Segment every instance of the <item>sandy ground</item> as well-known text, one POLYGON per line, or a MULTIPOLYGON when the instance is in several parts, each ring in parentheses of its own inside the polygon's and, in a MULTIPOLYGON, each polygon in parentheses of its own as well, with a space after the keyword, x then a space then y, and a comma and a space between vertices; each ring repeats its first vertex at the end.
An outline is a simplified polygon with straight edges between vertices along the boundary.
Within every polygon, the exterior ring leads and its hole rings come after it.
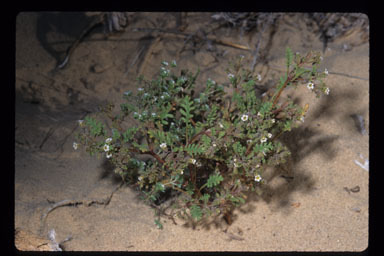
MULTIPOLYGON (((158 26, 165 29, 184 28, 184 33, 192 33, 203 27, 206 31, 217 26, 208 13, 188 13, 181 22, 177 13, 136 13, 131 16, 125 32, 105 38, 101 28, 97 28, 78 45, 65 69, 53 73, 57 59, 78 36, 92 17, 76 14, 40 13, 21 13, 17 18, 16 34, 15 171, 15 220, 16 246, 21 250, 47 250, 47 233, 54 228, 58 243, 71 235, 72 239, 62 244, 62 249, 70 251, 362 251, 368 247, 368 206, 369 172, 357 165, 354 160, 362 162, 369 157, 368 142, 369 134, 362 135, 357 128, 354 115, 361 115, 365 120, 365 129, 369 131, 369 43, 361 43, 360 34, 356 32, 329 43, 325 50, 323 67, 329 70, 327 81, 331 91, 329 96, 318 100, 304 88, 297 91, 297 102, 310 104, 305 123, 282 139, 292 151, 292 159, 284 169, 274 169, 267 173, 268 189, 260 196, 251 196, 246 204, 234 213, 234 222, 229 226, 223 221, 194 228, 180 220, 175 223, 163 218, 164 230, 157 229, 154 223, 154 211, 138 199, 137 193, 125 185, 115 193, 107 206, 95 204, 59 207, 50 213, 45 223, 41 222, 42 214, 52 205, 63 200, 97 200, 107 198, 120 183, 106 159, 91 157, 80 149, 74 152, 72 145, 77 127, 77 121, 107 101, 121 102, 123 91, 136 89, 135 79, 140 73, 149 78, 157 72, 161 61, 175 59, 180 67, 196 70, 199 65, 202 71, 198 82, 204 82, 209 77, 220 83, 226 82, 225 68, 230 59, 243 54, 250 63, 253 57, 250 51, 213 43, 184 44, 184 36, 155 32, 134 32, 131 28, 158 26)), ((305 26, 299 14, 284 18, 262 34, 261 47, 264 56, 254 69, 264 77, 260 84, 268 85, 276 81, 284 66, 284 54, 286 46, 302 53, 312 50, 323 51, 323 43, 316 34, 305 26)), ((261 34, 254 32, 241 34, 237 28, 218 27, 209 35, 219 39, 250 46, 253 50, 261 34)))

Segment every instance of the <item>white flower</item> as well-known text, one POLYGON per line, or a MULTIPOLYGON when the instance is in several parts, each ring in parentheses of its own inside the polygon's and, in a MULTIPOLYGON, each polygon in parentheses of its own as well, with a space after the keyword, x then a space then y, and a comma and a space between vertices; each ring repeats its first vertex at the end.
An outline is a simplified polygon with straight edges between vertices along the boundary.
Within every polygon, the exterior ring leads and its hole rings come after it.
POLYGON ((271 138, 273 136, 271 135, 273 134, 269 133, 267 135, 268 138, 271 138))
POLYGON ((307 84, 307 88, 311 90, 315 89, 314 88, 314 84, 310 82, 307 84))
POLYGON ((234 78, 234 75, 230 73, 229 75, 228 73, 228 78, 231 78, 229 79, 234 78))
POLYGON ((256 176, 255 174, 255 180, 256 182, 260 182, 262 178, 261 177, 258 173, 256 176))
POLYGON ((257 75, 257 80, 260 81, 261 81, 262 78, 260 74, 257 75))
POLYGON ((143 91, 144 89, 140 87, 139 89, 138 87, 138 91, 143 91))
POLYGON ((215 143, 213 143, 212 146, 215 147, 218 145, 215 143))
POLYGON ((108 143, 110 143, 112 140, 112 138, 107 138, 105 142, 108 143))
POLYGON ((181 170, 180 174, 182 175, 183 174, 183 170, 181 170))
POLYGON ((191 158, 190 161, 190 163, 195 164, 196 164, 196 159, 191 158))
POLYGON ((262 137, 261 142, 262 143, 266 142, 267 140, 267 138, 266 137, 262 137))
POLYGON ((200 162, 196 162, 196 166, 199 167, 203 166, 202 165, 200 162))
POLYGON ((110 148, 109 145, 105 144, 103 148, 105 152, 108 152, 110 148))
POLYGON ((242 121, 247 121, 248 119, 248 115, 244 114, 243 114, 241 118, 242 121))
POLYGON ((162 143, 161 145, 160 143, 160 149, 161 147, 164 151, 167 147, 167 144, 166 143, 162 143))
POLYGON ((107 153, 106 156, 107 158, 111 158, 112 157, 112 153, 107 153))
POLYGON ((330 89, 328 88, 326 88, 325 93, 327 95, 329 95, 330 91, 330 89))
POLYGON ((252 140, 247 140, 246 143, 248 144, 252 143, 252 140))
POLYGON ((142 180, 142 176, 139 176, 138 179, 140 182, 142 180))
POLYGON ((274 123, 275 123, 275 119, 271 119, 271 122, 274 123))
POLYGON ((164 61, 161 63, 166 66, 168 66, 168 62, 164 61))
POLYGON ((171 63, 171 65, 175 67, 177 65, 175 60, 174 59, 171 63))
POLYGON ((79 145, 75 142, 73 142, 73 146, 74 150, 77 150, 78 146, 79 145))
POLYGON ((78 120, 79 125, 82 126, 84 121, 85 120, 78 120))
POLYGON ((151 115, 154 117, 156 116, 156 113, 153 112, 151 115))
POLYGON ((304 122, 305 121, 305 117, 303 115, 300 119, 301 122, 304 122))
POLYGON ((219 122, 219 127, 221 128, 225 127, 220 123, 219 122))
POLYGON ((257 116, 261 116, 263 115, 259 112, 258 111, 257 116))
POLYGON ((256 168, 259 168, 261 166, 258 164, 257 163, 256 168))
POLYGON ((325 67, 324 73, 327 75, 330 73, 328 71, 325 67))

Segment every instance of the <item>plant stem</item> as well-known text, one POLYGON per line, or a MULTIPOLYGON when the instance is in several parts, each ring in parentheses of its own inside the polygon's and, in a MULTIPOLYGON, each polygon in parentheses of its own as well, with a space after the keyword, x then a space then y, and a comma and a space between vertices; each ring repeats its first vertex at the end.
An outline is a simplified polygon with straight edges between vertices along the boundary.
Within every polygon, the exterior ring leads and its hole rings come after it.
POLYGON ((273 108, 276 104, 282 92, 290 81, 291 77, 290 78, 287 74, 287 78, 285 82, 278 92, 276 96, 274 98, 273 104, 271 109, 273 109, 273 108))

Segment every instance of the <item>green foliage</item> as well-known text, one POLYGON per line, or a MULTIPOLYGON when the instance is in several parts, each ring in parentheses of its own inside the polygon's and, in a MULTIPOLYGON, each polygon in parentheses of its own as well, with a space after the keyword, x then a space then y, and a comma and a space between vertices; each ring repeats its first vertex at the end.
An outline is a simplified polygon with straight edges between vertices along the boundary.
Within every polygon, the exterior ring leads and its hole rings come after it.
POLYGON ((209 188, 211 188, 220 184, 224 179, 220 174, 212 174, 207 181, 206 186, 209 188))
MULTIPOLYGON (((139 76, 137 92, 126 91, 123 95, 124 102, 120 106, 118 115, 113 114, 114 104, 108 104, 99 114, 87 116, 80 124, 80 132, 77 137, 78 144, 84 145, 85 150, 91 154, 104 155, 116 167, 115 171, 127 182, 135 186, 142 194, 143 200, 156 207, 169 190, 177 191, 178 195, 172 206, 180 217, 189 218, 197 222, 213 214, 219 216, 245 203, 245 191, 258 191, 260 183, 264 183, 263 174, 267 166, 278 165, 285 162, 290 153, 287 147, 278 140, 279 135, 290 131, 303 121, 309 105, 302 107, 287 99, 281 102, 282 92, 286 87, 306 86, 311 83, 310 90, 318 96, 330 92, 323 80, 327 74, 318 71, 321 59, 319 53, 311 52, 304 56, 293 54, 291 48, 286 48, 286 71, 276 83, 275 92, 261 97, 256 94, 256 87, 260 79, 250 71, 243 68, 243 57, 230 64, 227 72, 231 94, 228 98, 224 86, 210 79, 197 90, 195 86, 199 70, 194 74, 186 70, 181 70, 179 75, 173 72, 177 62, 162 62, 157 78, 150 81, 139 76)), ((163 229, 159 215, 155 222, 158 228, 163 229)))
POLYGON ((196 220, 197 221, 199 221, 201 218, 203 213, 202 212, 200 207, 196 205, 192 205, 190 209, 190 211, 192 218, 196 220))
POLYGON ((100 136, 104 135, 105 131, 104 125, 99 121, 89 116, 88 115, 85 119, 86 125, 90 127, 90 132, 91 136, 97 137, 95 136, 100 136))
POLYGON ((293 58, 293 54, 291 49, 288 46, 286 49, 286 56, 287 70, 290 68, 293 58))
POLYGON ((200 146, 197 144, 188 144, 188 145, 184 147, 184 149, 189 155, 194 156, 198 154, 200 154, 204 152, 204 149, 200 146))

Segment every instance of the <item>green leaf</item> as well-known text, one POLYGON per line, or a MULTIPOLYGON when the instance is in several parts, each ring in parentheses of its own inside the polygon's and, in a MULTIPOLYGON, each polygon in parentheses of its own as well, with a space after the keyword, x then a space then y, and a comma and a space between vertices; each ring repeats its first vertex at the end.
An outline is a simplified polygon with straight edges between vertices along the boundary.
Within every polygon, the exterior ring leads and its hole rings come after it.
POLYGON ((161 220, 155 219, 154 221, 156 226, 157 226, 158 229, 163 229, 163 225, 162 224, 160 221, 161 220))
POLYGON ((245 146, 244 148, 238 140, 237 142, 232 145, 232 146, 234 150, 237 155, 243 155, 245 153, 246 149, 245 146))
POLYGON ((293 54, 291 49, 288 47, 286 49, 287 68, 287 70, 288 70, 291 64, 293 58, 293 54))
POLYGON ((208 194, 204 194, 204 195, 200 197, 200 201, 201 200, 205 203, 207 203, 210 197, 210 195, 208 194))
POLYGON ((193 155, 204 153, 204 149, 197 144, 188 144, 188 145, 184 147, 184 150, 190 155, 195 156, 193 155))
POLYGON ((95 119, 91 117, 87 116, 86 118, 85 116, 85 124, 89 126, 90 126, 90 131, 91 135, 97 137, 95 136, 100 136, 105 134, 105 129, 103 124, 95 119))
POLYGON ((190 211, 192 218, 193 218, 197 221, 199 221, 200 220, 202 216, 202 212, 200 207, 196 205, 192 205, 190 209, 190 211))
POLYGON ((123 140, 126 144, 127 143, 131 140, 132 140, 136 132, 137 132, 138 128, 134 127, 130 127, 132 128, 128 128, 122 135, 123 135, 123 140))
POLYGON ((159 192, 157 191, 164 192, 165 190, 165 186, 161 183, 156 183, 155 188, 155 192, 159 192))
POLYGON ((212 176, 211 174, 207 181, 206 185, 209 189, 210 188, 214 186, 216 186, 221 183, 224 179, 220 174, 213 174, 212 176))

